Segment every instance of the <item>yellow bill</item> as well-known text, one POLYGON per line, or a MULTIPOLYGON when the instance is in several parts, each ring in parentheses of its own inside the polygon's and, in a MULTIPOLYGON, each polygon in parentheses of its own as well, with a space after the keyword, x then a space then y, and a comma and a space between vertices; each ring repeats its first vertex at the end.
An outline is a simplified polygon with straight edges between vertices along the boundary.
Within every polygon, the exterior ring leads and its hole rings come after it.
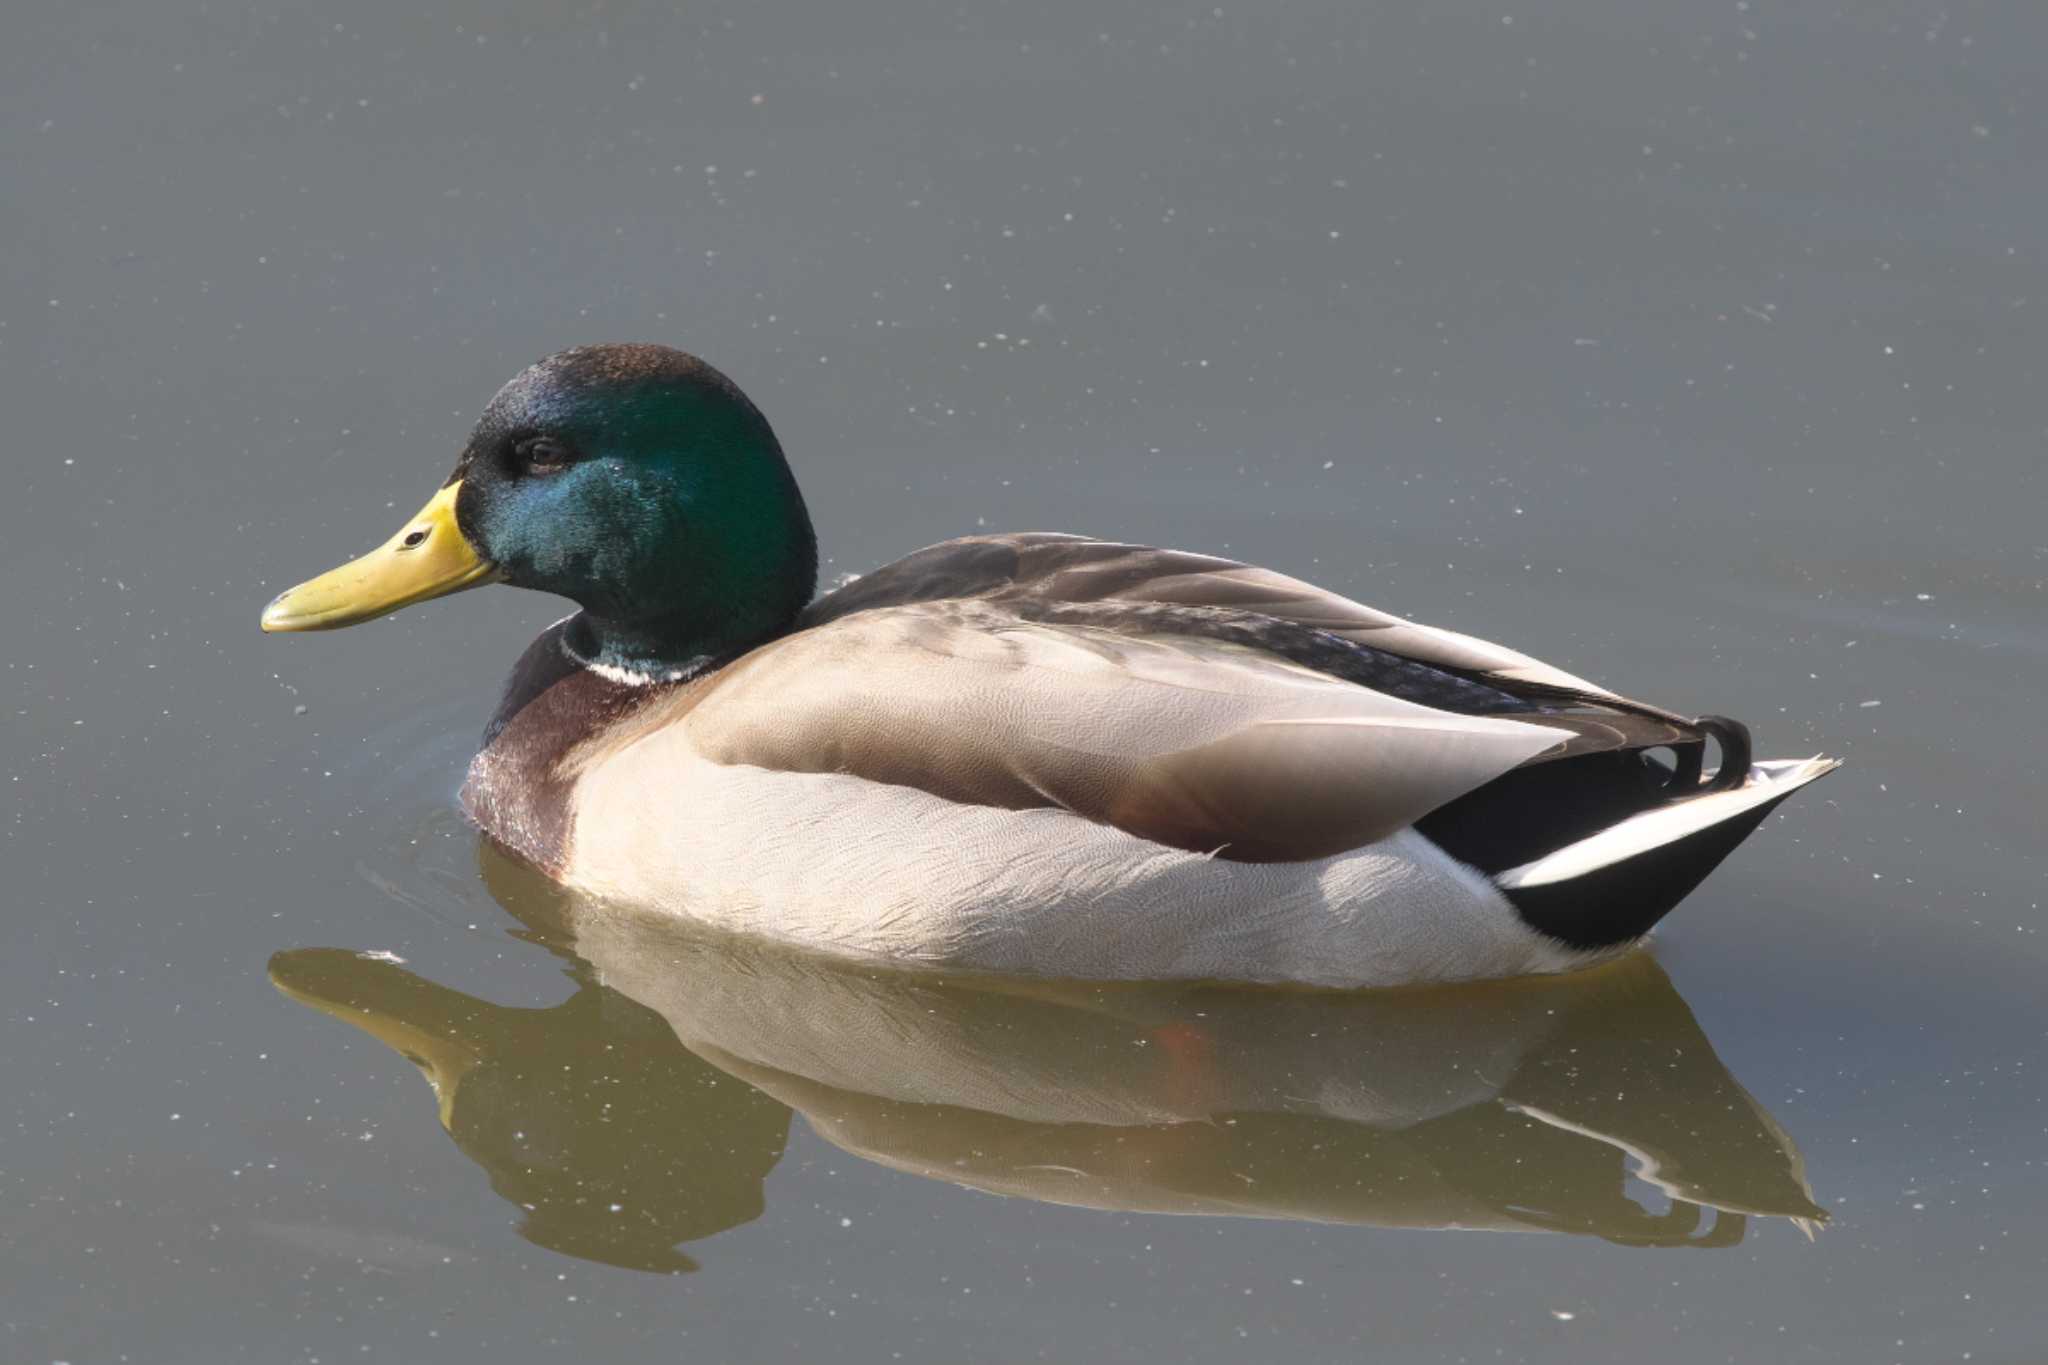
POLYGON ((415 603, 458 592, 500 578, 498 568, 479 557, 456 525, 455 505, 462 483, 458 480, 442 488, 411 521, 383 545, 365 555, 278 595, 264 610, 260 624, 266 633, 335 629, 371 620, 415 603))

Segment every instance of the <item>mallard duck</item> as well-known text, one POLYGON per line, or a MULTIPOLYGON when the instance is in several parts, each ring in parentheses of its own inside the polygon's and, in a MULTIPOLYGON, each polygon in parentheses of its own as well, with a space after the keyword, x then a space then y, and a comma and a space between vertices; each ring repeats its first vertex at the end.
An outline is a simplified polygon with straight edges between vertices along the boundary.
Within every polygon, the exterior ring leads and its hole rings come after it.
POLYGON ((734 383, 700 359, 660 345, 601 345, 562 351, 516 375, 488 404, 449 478, 416 517, 377 550, 277 596, 262 613, 265 631, 333 629, 492 581, 563 595, 581 609, 544 631, 518 662, 461 792, 464 807, 488 835, 556 880, 585 892, 867 960, 1052 977, 1225 980, 1370 987, 1563 971, 1616 954, 1638 941, 1788 794, 1837 766, 1826 758, 1754 762, 1744 726, 1635 702, 1514 650, 1386 614, 1286 575, 1214 556, 1051 533, 976 535, 931 546, 816 598, 815 532, 772 428, 734 383))

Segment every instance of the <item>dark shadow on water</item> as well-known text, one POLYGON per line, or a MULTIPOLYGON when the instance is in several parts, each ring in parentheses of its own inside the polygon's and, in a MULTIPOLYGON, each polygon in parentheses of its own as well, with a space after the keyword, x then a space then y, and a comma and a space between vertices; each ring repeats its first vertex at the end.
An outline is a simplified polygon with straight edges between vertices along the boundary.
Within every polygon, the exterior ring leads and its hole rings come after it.
POLYGON ((1753 1216, 1786 1217, 1811 1234, 1827 1217, 1813 1201, 1794 1142, 1726 1070, 1668 978, 1646 953, 1572 977, 1363 993, 1005 981, 889 971, 839 962, 571 896, 483 844, 484 882, 532 939, 569 962, 577 993, 550 1009, 505 1008, 441 986, 380 957, 313 947, 277 953, 270 974, 284 994, 361 1028, 417 1064, 435 1089, 442 1126, 522 1215, 523 1236, 566 1254, 647 1271, 678 1272, 696 1264, 676 1248, 757 1218, 794 1109, 828 1142, 884 1166, 986 1191, 1081 1207, 1382 1226, 1571 1232, 1640 1247, 1735 1245, 1753 1216), (1630 1196, 1631 1179, 1656 1192, 1649 1206, 1630 1196))

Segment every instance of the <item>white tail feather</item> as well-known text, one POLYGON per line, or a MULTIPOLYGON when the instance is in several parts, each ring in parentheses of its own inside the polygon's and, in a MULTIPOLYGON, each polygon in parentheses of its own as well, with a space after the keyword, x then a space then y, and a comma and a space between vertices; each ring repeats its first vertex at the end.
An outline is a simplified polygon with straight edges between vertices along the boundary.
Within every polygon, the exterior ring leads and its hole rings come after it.
POLYGON ((1497 875, 1494 880, 1502 888, 1512 890, 1567 881, 1629 859, 1712 826, 1784 796, 1838 767, 1840 761, 1819 756, 1803 760, 1765 760, 1754 764, 1742 786, 1672 803, 1631 817, 1593 835, 1497 875))

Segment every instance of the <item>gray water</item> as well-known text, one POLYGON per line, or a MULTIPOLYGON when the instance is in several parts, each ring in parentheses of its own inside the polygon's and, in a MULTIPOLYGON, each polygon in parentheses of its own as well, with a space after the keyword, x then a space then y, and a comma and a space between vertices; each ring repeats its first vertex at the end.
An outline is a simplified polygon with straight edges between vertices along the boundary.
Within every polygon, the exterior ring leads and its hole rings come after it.
POLYGON ((2043 749, 2048 158, 2040 98, 2048 12, 2026 4, 1577 3, 1561 6, 923 4, 98 4, 28 0, 0 46, 0 394, 5 924, 0 994, 0 1360, 30 1362, 717 1360, 2039 1361, 2048 1355, 2043 749), (1060 529, 1230 553, 1544 658, 1670 707, 1746 718, 1767 755, 1843 755, 1666 923, 1649 955, 1580 979, 1368 997, 902 981, 589 915, 480 850, 451 796, 506 668, 559 604, 497 588, 331 637, 262 638, 255 615, 274 591, 381 539, 441 480, 481 402, 521 364, 575 342, 634 339, 696 349, 745 385, 779 427, 838 575, 975 528, 1060 529))

